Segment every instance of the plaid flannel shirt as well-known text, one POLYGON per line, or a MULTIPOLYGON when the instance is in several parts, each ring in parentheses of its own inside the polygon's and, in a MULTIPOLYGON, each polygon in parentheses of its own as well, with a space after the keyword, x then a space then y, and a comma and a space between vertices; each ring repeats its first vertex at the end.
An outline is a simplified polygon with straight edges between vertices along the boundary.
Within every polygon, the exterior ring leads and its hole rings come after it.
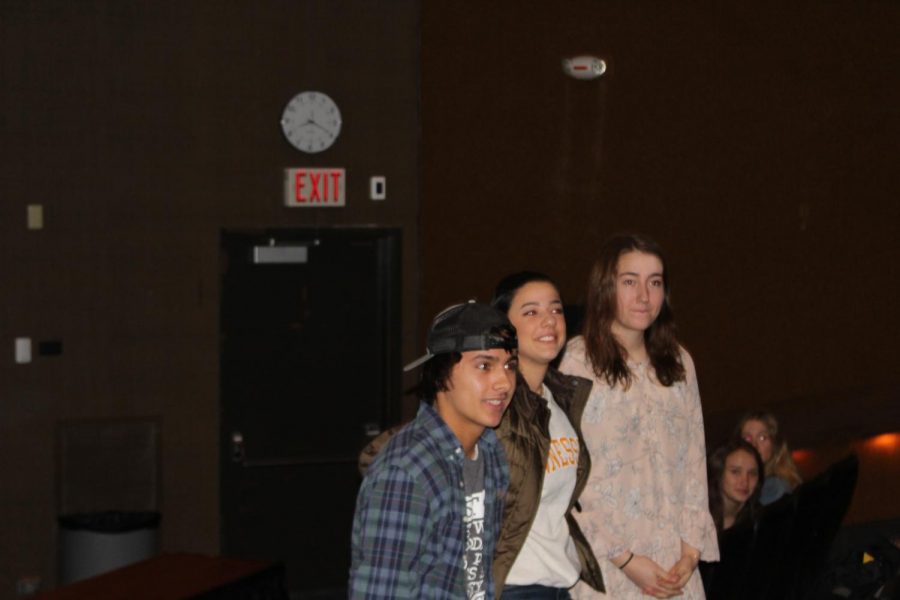
MULTIPOLYGON (((352 534, 352 558, 349 593, 351 599, 399 599, 404 598, 461 600, 466 598, 466 584, 463 566, 467 530, 463 521, 466 509, 462 467, 464 454, 459 441, 432 407, 423 402, 415 419, 394 436, 382 450, 369 469, 358 494, 352 534)), ((477 445, 485 460, 484 592, 486 600, 494 598, 491 563, 501 523, 504 495, 508 486, 508 470, 505 455, 492 429, 486 429, 477 445)))

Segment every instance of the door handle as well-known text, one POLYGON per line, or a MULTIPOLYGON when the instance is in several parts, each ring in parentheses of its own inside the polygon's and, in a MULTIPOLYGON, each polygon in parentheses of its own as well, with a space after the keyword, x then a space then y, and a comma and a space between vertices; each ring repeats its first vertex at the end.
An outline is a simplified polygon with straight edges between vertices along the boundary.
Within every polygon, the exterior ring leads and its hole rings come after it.
POLYGON ((239 431, 233 431, 231 435, 231 449, 232 461, 236 463, 243 464, 245 461, 246 456, 245 452, 244 439, 242 433, 239 431))
POLYGON ((355 454, 336 456, 320 456, 288 457, 261 459, 248 459, 246 453, 246 447, 243 434, 239 431, 233 431, 231 435, 231 454, 233 462, 244 467, 273 467, 319 465, 351 463, 356 463, 359 457, 355 454))

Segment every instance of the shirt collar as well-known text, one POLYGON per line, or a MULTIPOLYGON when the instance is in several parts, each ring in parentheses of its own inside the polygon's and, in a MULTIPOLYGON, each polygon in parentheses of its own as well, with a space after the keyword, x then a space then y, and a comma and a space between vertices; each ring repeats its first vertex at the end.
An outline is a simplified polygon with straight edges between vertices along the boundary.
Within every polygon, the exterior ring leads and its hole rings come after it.
MULTIPOLYGON (((424 425, 431 431, 442 451, 451 454, 456 454, 457 450, 461 450, 461 443, 437 412, 434 407, 425 402, 421 402, 417 418, 422 420, 424 425)), ((491 452, 497 443, 497 439, 494 430, 486 427, 478 442, 481 451, 491 452)))

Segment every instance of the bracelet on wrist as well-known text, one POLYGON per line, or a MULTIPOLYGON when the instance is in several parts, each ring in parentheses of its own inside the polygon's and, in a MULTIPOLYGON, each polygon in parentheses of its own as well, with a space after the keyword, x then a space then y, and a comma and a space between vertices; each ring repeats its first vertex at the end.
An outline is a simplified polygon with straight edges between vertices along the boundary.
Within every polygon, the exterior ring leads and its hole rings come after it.
POLYGON ((618 569, 623 570, 631 561, 634 557, 635 556, 634 552, 630 552, 630 556, 620 565, 619 564, 618 569))

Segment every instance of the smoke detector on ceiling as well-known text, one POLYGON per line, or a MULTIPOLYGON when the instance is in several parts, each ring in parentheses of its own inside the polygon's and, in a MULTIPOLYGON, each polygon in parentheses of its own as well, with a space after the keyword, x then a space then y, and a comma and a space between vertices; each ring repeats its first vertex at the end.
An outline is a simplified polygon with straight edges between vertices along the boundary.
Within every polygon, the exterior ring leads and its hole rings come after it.
POLYGON ((588 80, 598 78, 606 72, 607 66, 605 61, 597 57, 585 55, 563 59, 562 64, 564 72, 570 76, 576 79, 588 80))

